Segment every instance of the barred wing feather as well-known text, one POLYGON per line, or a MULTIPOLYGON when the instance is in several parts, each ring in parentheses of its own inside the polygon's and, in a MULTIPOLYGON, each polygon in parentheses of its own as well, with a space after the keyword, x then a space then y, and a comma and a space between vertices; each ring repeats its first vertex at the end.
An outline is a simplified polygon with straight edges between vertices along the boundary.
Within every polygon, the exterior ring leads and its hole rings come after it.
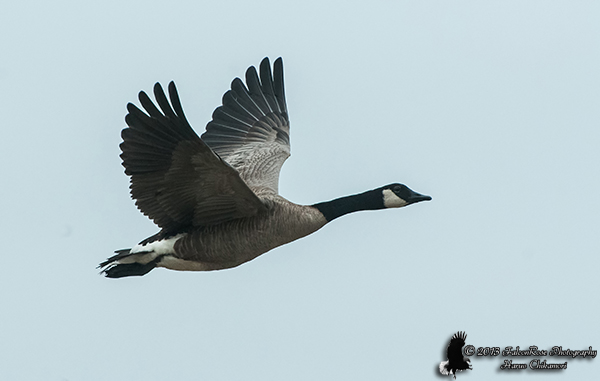
POLYGON ((285 98, 283 76, 283 65, 280 57, 275 61, 272 75, 270 61, 266 57, 260 64, 260 78, 255 67, 250 67, 246 73, 246 85, 238 78, 234 79, 229 90, 223 95, 223 104, 214 111, 212 121, 208 123, 202 139, 214 152, 239 172, 240 176, 251 189, 258 193, 265 192, 277 194, 279 173, 284 162, 290 155, 289 132, 289 120, 285 98))

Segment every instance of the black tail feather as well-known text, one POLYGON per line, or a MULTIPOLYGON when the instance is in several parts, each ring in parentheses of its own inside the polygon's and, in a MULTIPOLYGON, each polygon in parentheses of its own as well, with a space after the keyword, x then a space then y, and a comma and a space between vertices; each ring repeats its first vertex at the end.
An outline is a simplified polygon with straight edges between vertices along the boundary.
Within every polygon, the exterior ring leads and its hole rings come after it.
POLYGON ((115 251, 116 255, 110 257, 105 261, 99 264, 97 268, 102 268, 108 266, 109 264, 118 260, 126 257, 130 255, 130 253, 131 249, 121 249, 115 251))
POLYGON ((160 257, 146 264, 137 263, 123 264, 117 264, 102 271, 106 277, 111 278, 118 278, 132 276, 142 276, 146 274, 156 267, 156 264, 160 261, 161 257, 160 257))
MULTIPOLYGON (((132 263, 118 263, 118 261, 131 255, 130 249, 123 249, 115 251, 117 254, 109 258, 98 266, 98 268, 105 268, 100 272, 109 278, 118 278, 132 276, 143 276, 155 268, 162 258, 162 255, 145 264, 136 262, 132 263)), ((136 253, 132 255, 143 254, 141 253, 136 253)))

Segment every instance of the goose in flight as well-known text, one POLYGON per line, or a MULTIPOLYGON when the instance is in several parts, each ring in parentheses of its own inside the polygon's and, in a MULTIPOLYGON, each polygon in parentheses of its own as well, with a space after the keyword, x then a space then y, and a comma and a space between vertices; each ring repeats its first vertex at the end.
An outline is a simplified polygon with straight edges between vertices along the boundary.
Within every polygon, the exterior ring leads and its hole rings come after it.
POLYGON ((223 105, 215 110, 204 134, 199 138, 185 117, 174 82, 168 84, 170 103, 159 83, 153 86, 157 107, 145 92, 139 92, 139 100, 145 112, 129 102, 125 120, 128 127, 122 131, 121 156, 125 170, 131 181, 131 195, 140 211, 160 226, 160 231, 130 249, 117 250, 114 255, 99 265, 105 275, 110 278, 145 275, 157 266, 177 270, 202 271, 232 268, 251 260, 272 249, 311 234, 338 217, 355 211, 402 207, 432 198, 416 193, 403 184, 395 183, 362 193, 312 205, 297 205, 278 195, 278 180, 281 167, 290 154, 289 120, 284 91, 282 58, 275 60, 272 73, 270 61, 266 58, 260 63, 259 72, 252 66, 246 71, 246 84, 239 78, 234 79, 229 90, 223 95, 223 105))

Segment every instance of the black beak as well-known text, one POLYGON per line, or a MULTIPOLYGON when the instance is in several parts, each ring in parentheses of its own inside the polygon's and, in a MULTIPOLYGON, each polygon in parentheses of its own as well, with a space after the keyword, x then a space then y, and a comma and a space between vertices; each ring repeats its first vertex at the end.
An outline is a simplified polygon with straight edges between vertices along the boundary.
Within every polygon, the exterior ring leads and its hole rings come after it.
POLYGON ((408 205, 423 201, 429 201, 433 199, 429 196, 420 194, 411 190, 411 194, 409 196, 407 201, 408 205))

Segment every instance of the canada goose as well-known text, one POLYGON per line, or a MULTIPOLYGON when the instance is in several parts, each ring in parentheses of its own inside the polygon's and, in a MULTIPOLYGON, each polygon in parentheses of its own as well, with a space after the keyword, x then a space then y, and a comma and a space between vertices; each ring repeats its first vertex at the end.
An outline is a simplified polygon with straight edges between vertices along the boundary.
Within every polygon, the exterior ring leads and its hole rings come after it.
POLYGON ((289 120, 284 91, 282 58, 275 60, 273 77, 269 60, 265 58, 260 65, 260 78, 254 66, 246 71, 246 85, 238 78, 234 79, 229 90, 223 95, 223 105, 216 109, 201 138, 193 130, 186 119, 174 83, 169 84, 170 105, 160 84, 153 86, 159 110, 144 91, 139 93, 139 100, 146 113, 131 103, 127 104, 126 127, 122 132, 121 155, 126 174, 131 177, 131 195, 140 211, 154 221, 162 230, 130 249, 117 250, 116 254, 99 265, 105 275, 111 278, 144 275, 157 266, 169 269, 199 271, 231 268, 251 260, 274 248, 313 233, 336 218, 354 211, 401 207, 432 198, 415 192, 401 184, 392 184, 362 193, 308 206, 295 204, 278 195, 278 180, 281 167, 290 154, 289 135, 289 120))

